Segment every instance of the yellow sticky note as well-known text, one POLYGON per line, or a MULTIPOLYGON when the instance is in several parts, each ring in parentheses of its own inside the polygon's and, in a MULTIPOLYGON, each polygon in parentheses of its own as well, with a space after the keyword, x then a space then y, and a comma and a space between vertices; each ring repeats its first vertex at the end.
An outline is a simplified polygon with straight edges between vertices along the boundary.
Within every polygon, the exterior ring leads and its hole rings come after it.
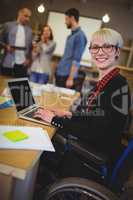
POLYGON ((17 142, 28 138, 29 136, 21 131, 19 130, 15 130, 11 131, 8 131, 3 134, 6 138, 13 142, 17 142))
POLYGON ((5 101, 5 97, 0 96, 0 104, 4 103, 5 101))

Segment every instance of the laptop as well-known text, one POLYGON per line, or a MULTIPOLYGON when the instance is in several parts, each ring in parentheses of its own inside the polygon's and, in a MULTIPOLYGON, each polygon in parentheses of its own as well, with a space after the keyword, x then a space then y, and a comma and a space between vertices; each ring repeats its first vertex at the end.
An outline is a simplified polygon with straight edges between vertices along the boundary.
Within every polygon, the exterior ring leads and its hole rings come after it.
POLYGON ((34 118, 34 114, 39 108, 43 108, 41 106, 37 105, 33 96, 31 88, 29 82, 28 78, 18 78, 16 79, 12 79, 7 81, 8 87, 16 108, 16 110, 18 117, 23 119, 39 123, 46 125, 51 126, 51 124, 40 119, 34 118))

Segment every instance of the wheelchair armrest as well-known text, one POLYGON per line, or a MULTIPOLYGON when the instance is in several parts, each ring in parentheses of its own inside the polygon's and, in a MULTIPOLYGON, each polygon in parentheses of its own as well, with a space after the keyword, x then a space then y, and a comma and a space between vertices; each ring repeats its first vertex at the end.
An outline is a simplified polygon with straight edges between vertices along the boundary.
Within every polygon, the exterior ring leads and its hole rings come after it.
POLYGON ((108 163, 108 160, 106 156, 101 153, 97 152, 93 148, 87 145, 87 146, 84 144, 74 139, 74 136, 73 139, 70 137, 66 138, 59 134, 56 134, 55 137, 56 142, 60 143, 61 144, 71 151, 71 150, 77 154, 78 155, 85 159, 85 160, 89 162, 93 162, 94 164, 99 165, 97 166, 103 165, 108 163))
POLYGON ((71 150, 72 150, 80 156, 84 157, 87 160, 85 161, 92 162, 95 164, 101 166, 99 165, 103 165, 107 163, 107 159, 106 156, 101 153, 97 152, 92 147, 84 145, 83 143, 80 143, 76 141, 69 139, 68 140, 68 145, 70 146, 71 150))
POLYGON ((55 134, 54 138, 56 142, 62 144, 62 145, 66 145, 67 143, 67 139, 63 136, 59 134, 55 134))

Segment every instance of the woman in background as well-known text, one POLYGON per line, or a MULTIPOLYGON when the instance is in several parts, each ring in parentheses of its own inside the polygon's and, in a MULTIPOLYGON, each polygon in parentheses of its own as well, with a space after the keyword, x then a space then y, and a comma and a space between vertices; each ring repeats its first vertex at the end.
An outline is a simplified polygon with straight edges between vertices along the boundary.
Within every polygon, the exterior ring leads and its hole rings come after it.
POLYGON ((120 34, 116 31, 111 29, 103 28, 94 33, 92 36, 89 49, 91 54, 92 60, 97 67, 99 71, 99 80, 96 85, 89 94, 83 96, 80 104, 75 112, 67 112, 60 110, 56 110, 52 111, 43 109, 38 110, 35 116, 40 118, 50 123, 54 126, 59 128, 60 134, 66 135, 70 134, 77 138, 78 140, 94 147, 98 151, 102 152, 108 155, 111 161, 115 159, 122 150, 121 139, 123 131, 125 125, 129 115, 130 99, 130 94, 127 81, 119 72, 117 65, 118 59, 120 55, 120 49, 123 44, 123 40, 120 34))
POLYGON ((48 82, 49 78, 51 75, 51 70, 52 72, 51 65, 51 58, 55 49, 56 45, 56 44, 53 40, 53 35, 51 27, 49 25, 45 25, 43 28, 42 34, 41 35, 41 39, 38 43, 34 43, 33 46, 32 56, 33 58, 33 62, 31 66, 31 71, 30 80, 34 82, 44 84, 48 82))

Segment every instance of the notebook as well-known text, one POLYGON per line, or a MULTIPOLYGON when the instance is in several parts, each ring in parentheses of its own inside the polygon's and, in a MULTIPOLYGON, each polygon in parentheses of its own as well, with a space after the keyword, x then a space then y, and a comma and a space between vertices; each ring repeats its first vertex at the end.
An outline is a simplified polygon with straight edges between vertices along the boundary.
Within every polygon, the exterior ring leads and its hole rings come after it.
POLYGON ((7 84, 8 84, 9 91, 11 95, 15 105, 17 114, 18 117, 23 119, 39 123, 46 125, 51 126, 51 124, 44 121, 40 119, 36 119, 34 116, 34 113, 40 108, 42 108, 36 103, 31 90, 28 78, 16 78, 18 79, 14 79, 8 80, 7 84))

